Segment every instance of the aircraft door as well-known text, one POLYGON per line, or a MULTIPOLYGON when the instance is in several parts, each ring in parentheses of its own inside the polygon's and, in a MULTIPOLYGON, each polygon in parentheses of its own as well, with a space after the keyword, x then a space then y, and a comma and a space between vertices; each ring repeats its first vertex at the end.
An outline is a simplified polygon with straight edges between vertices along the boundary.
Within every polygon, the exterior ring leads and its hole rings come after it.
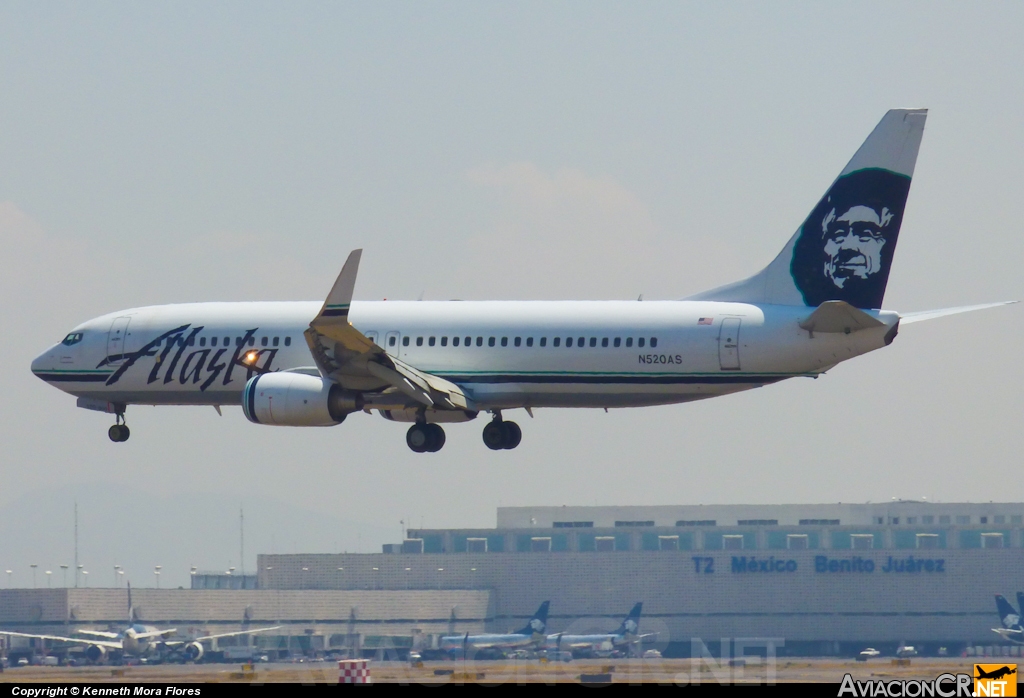
POLYGON ((401 333, 397 331, 392 331, 387 333, 386 332, 384 350, 390 355, 396 358, 400 358, 401 340, 401 333))
POLYGON ((130 353, 128 328, 131 318, 129 317, 118 317, 113 322, 108 333, 107 350, 107 356, 111 364, 118 363, 124 360, 124 354, 130 353))
POLYGON ((724 318, 720 327, 719 342, 719 357, 721 370, 740 370, 739 343, 739 336, 741 324, 741 318, 724 318))

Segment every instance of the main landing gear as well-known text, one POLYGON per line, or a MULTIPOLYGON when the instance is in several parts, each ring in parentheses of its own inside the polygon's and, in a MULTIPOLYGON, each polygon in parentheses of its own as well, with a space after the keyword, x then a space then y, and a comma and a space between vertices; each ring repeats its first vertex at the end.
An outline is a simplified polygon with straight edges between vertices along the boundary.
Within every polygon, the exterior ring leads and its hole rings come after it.
POLYGON ((124 442, 128 440, 131 432, 125 423, 124 413, 122 412, 116 414, 116 423, 108 429, 108 436, 112 442, 124 442))
POLYGON ((440 425, 429 423, 416 423, 409 428, 406 439, 407 443, 411 450, 418 453, 439 451, 445 443, 446 437, 444 430, 440 425))
POLYGON ((500 413, 496 413, 491 422, 484 427, 482 437, 486 446, 492 450, 510 450, 515 448, 521 443, 522 433, 520 428, 515 422, 502 420, 500 413))

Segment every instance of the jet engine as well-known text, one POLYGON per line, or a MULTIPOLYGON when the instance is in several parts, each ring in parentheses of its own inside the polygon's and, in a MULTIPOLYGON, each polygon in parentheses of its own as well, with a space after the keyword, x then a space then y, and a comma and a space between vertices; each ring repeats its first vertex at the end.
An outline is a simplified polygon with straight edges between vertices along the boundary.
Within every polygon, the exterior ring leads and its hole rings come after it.
POLYGON ((363 406, 362 394, 344 390, 341 386, 321 377, 291 372, 276 372, 258 375, 249 380, 243 392, 242 403, 244 414, 248 420, 256 424, 287 426, 333 426, 341 423, 349 413, 361 410, 363 406))
POLYGON ((204 648, 201 642, 195 641, 190 643, 184 648, 183 653, 186 659, 190 661, 197 662, 201 659, 204 654, 204 648))
POLYGON ((107 649, 104 647, 95 645, 91 645, 86 648, 85 653, 88 659, 93 662, 96 663, 100 662, 106 659, 107 653, 107 649))

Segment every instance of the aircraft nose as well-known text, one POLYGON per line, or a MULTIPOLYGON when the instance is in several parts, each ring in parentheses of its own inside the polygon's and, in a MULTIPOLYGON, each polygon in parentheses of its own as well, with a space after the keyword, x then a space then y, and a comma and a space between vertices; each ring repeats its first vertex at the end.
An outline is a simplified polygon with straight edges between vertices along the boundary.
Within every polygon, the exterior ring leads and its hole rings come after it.
POLYGON ((51 348, 46 351, 34 359, 31 364, 31 369, 34 374, 45 380, 44 373, 53 369, 53 348, 51 348))

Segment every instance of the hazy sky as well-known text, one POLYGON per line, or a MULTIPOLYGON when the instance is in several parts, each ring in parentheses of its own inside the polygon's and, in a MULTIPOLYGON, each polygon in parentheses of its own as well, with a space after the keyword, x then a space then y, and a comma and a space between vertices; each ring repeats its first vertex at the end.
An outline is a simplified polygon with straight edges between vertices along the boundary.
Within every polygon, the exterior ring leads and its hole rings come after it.
POLYGON ((72 557, 72 501, 79 500, 82 563, 95 583, 111 585, 113 564, 122 564, 137 585, 153 584, 152 566, 164 565, 164 584, 188 584, 188 565, 217 569, 239 565, 238 506, 246 506, 246 564, 251 570, 257 552, 371 550, 401 537, 401 519, 416 526, 492 526, 497 505, 875 501, 900 498, 1024 501, 1020 306, 907 326, 891 347, 840 366, 819 380, 799 379, 738 395, 685 405, 610 412, 537 410, 535 420, 519 413, 524 442, 513 452, 489 452, 479 438, 483 422, 451 426, 441 454, 415 455, 404 445, 404 426, 362 414, 333 429, 278 429, 249 424, 238 409, 132 407, 128 444, 108 442, 109 416, 77 409, 73 399, 30 375, 29 361, 81 321, 127 306, 199 300, 322 300, 351 248, 365 247, 355 299, 580 299, 677 298, 754 273, 776 254, 887 108, 931 108, 886 298, 886 307, 906 311, 1024 297, 1021 211, 1024 93, 1024 6, 1018 3, 230 3, 39 3, 0 3, 0 316, 5 353, 0 372, 8 396, 0 404, 0 570, 13 569, 13 584, 31 584, 29 562, 55 571, 72 557))

